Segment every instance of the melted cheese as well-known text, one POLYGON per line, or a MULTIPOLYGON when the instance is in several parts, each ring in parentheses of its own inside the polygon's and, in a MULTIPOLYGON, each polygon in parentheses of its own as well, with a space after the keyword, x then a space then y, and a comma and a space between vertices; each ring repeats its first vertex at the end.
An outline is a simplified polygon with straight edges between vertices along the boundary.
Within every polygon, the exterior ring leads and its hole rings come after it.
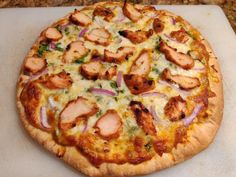
MULTIPOLYGON (((115 15, 111 22, 104 21, 102 17, 96 16, 93 23, 87 28, 89 32, 95 28, 106 28, 112 36, 112 43, 106 47, 92 43, 94 42, 86 41, 83 37, 79 37, 79 34, 84 27, 77 26, 72 24, 62 30, 63 38, 57 41, 64 50, 73 41, 79 40, 84 41, 85 47, 91 50, 97 49, 102 55, 105 49, 115 52, 120 46, 135 46, 135 53, 129 59, 118 66, 117 70, 127 74, 133 62, 137 57, 142 49, 152 49, 152 58, 151 71, 148 76, 149 78, 154 80, 156 87, 150 92, 159 92, 167 95, 167 97, 154 96, 146 97, 132 95, 122 79, 122 86, 118 88, 112 88, 111 83, 116 81, 116 77, 111 80, 99 80, 94 81, 85 79, 80 75, 79 70, 81 64, 77 63, 67 64, 62 63, 63 51, 52 50, 52 51, 45 52, 44 56, 46 59, 48 64, 49 74, 53 74, 58 73, 64 70, 69 73, 73 81, 72 85, 69 89, 57 90, 51 90, 41 87, 45 96, 42 100, 42 105, 47 105, 47 99, 50 95, 56 100, 57 104, 56 119, 58 119, 60 113, 68 102, 75 99, 79 96, 82 96, 94 102, 98 105, 99 109, 98 113, 88 118, 86 125, 89 133, 94 133, 94 126, 99 117, 105 113, 109 109, 115 109, 122 118, 123 126, 123 130, 118 140, 110 142, 111 154, 125 150, 128 146, 124 143, 120 143, 117 141, 128 141, 130 136, 141 135, 146 139, 148 138, 137 124, 133 114, 129 108, 130 100, 141 101, 146 108, 154 107, 156 113, 160 120, 155 120, 155 124, 157 131, 160 136, 170 136, 173 127, 175 127, 180 123, 172 123, 164 116, 164 108, 167 102, 170 97, 180 95, 185 98, 190 94, 194 95, 199 92, 200 88, 195 89, 187 93, 179 90, 177 85, 164 84, 159 82, 160 74, 165 68, 169 68, 172 74, 177 74, 201 78, 201 75, 198 69, 205 66, 200 61, 196 60, 194 68, 198 68, 197 69, 185 70, 166 60, 164 55, 160 53, 156 48, 159 42, 160 38, 166 42, 172 47, 177 49, 178 52, 187 53, 192 50, 191 49, 190 45, 193 39, 188 40, 185 44, 181 44, 169 39, 168 37, 172 31, 176 31, 180 29, 182 24, 178 23, 176 25, 172 25, 172 18, 167 16, 162 19, 164 22, 165 27, 163 32, 158 35, 154 33, 149 39, 139 44, 133 44, 126 38, 119 35, 119 30, 147 30, 152 29, 153 13, 148 14, 138 21, 138 23, 133 23, 127 18, 123 16, 121 7, 116 7, 113 11, 115 15), (106 89, 116 93, 116 97, 96 94, 93 94, 88 90, 92 87, 106 89), (116 146, 117 142, 120 146, 116 146)), ((85 124, 80 124, 67 131, 68 134, 79 135, 84 129, 85 124)), ((84 12, 92 19, 92 10, 85 10, 84 12)), ((84 57, 84 62, 89 61, 90 57, 89 55, 84 57)), ((95 146, 99 149, 100 144, 104 142, 99 139, 99 143, 95 146)), ((106 68, 115 64, 105 63, 106 68)), ((59 134, 59 130, 57 128, 57 134, 59 134)))

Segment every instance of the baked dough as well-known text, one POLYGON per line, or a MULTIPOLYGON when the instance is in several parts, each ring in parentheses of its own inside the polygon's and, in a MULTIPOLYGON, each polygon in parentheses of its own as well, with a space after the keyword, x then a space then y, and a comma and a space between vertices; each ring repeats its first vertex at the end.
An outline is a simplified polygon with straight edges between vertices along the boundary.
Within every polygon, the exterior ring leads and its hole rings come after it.
MULTIPOLYGON (((43 146, 58 157, 62 159, 67 163, 88 176, 101 177, 120 176, 118 177, 127 176, 142 175, 152 173, 177 164, 186 160, 208 147, 208 146, 213 140, 220 125, 223 112, 223 96, 222 77, 218 61, 211 48, 208 42, 200 35, 201 42, 205 46, 206 50, 209 55, 208 68, 209 89, 214 93, 214 97, 208 97, 208 106, 207 111, 208 117, 204 121, 192 124, 190 129, 187 134, 188 138, 187 142, 177 144, 177 146, 170 151, 172 152, 165 153, 161 156, 157 154, 150 159, 141 163, 137 164, 126 163, 122 164, 110 163, 105 162, 97 167, 90 163, 88 159, 79 151, 77 150, 75 146, 64 146, 55 141, 54 135, 49 131, 44 131, 41 129, 32 125, 28 120, 26 116, 24 107, 20 99, 20 96, 25 85, 25 81, 29 78, 24 73, 24 67, 22 67, 17 85, 17 96, 16 94, 17 105, 21 119, 25 128, 30 135, 43 146)), ((42 39, 42 35, 41 34, 31 49, 26 58, 31 57, 36 53, 39 43, 42 39)), ((93 8, 95 6, 109 4, 119 6, 123 6, 123 3, 107 2, 101 2, 103 3, 98 3, 91 6, 85 7, 85 9, 93 8)), ((165 10, 162 10, 158 12, 161 13, 178 18, 177 16, 165 10)), ((182 19, 182 23, 188 28, 193 29, 193 27, 186 21, 182 19)), ((50 26, 54 26, 70 16, 69 15, 50 26)))

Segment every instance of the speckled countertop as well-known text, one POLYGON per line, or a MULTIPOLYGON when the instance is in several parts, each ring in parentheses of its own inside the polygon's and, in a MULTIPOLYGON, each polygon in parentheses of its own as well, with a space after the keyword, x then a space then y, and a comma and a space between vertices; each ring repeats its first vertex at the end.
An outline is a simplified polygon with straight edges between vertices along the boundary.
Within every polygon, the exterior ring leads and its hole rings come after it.
MULTIPOLYGON (((236 0, 130 0, 130 1, 135 3, 150 4, 169 4, 167 5, 174 4, 193 4, 191 5, 200 4, 216 4, 222 7, 234 30, 236 33, 236 0)), ((4 8, 9 7, 44 7, 63 6, 82 5, 86 5, 95 3, 101 1, 105 1, 103 0, 0 0, 0 7, 4 8)))

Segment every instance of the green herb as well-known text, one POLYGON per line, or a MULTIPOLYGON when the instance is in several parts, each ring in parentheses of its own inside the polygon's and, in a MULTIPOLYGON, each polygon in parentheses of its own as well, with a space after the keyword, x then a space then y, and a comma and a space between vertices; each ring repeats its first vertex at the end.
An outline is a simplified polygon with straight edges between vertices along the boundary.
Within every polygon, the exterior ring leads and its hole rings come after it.
POLYGON ((115 89, 117 88, 117 83, 115 81, 111 81, 110 84, 111 87, 115 89))
POLYGON ((116 102, 118 101, 118 98, 117 97, 113 97, 116 102))
POLYGON ((76 60, 75 59, 75 63, 80 64, 86 62, 84 60, 86 59, 84 57, 76 60))
POLYGON ((188 31, 185 32, 191 37, 191 38, 195 40, 197 38, 195 36, 188 31))
POLYGON ((152 68, 152 71, 156 73, 157 74, 161 73, 160 72, 157 68, 152 68))
POLYGON ((66 35, 69 35, 70 33, 69 28, 67 26, 64 30, 66 35))
POLYGON ((55 28, 59 31, 61 32, 60 26, 58 24, 55 28))
POLYGON ((150 77, 148 77, 148 80, 154 80, 154 78, 150 77))
POLYGON ((100 83, 97 85, 101 88, 102 88, 102 84, 100 83))
POLYGON ((96 114, 97 117, 100 117, 102 115, 102 111, 100 109, 96 114))
MULTIPOLYGON (((102 97, 100 96, 96 96, 96 99, 98 102, 102 100, 102 97)), ((88 89, 89 91, 91 90, 89 89, 88 89)))
POLYGON ((144 146, 146 150, 146 151, 150 151, 150 150, 152 147, 151 142, 148 142, 148 143, 144 145, 144 146))
POLYGON ((64 51, 64 50, 61 46, 60 47, 61 43, 56 43, 56 48, 55 49, 59 51, 64 51))
POLYGON ((123 89, 121 90, 117 90, 117 93, 124 93, 126 91, 123 89))
POLYGON ((159 53, 160 46, 160 42, 163 40, 161 39, 163 38, 159 37, 156 42, 156 46, 155 48, 159 53))
POLYGON ((46 51, 48 51, 48 44, 40 44, 38 51, 38 56, 41 57, 42 57, 43 53, 46 51))
POLYGON ((189 55, 191 55, 192 50, 188 50, 187 53, 189 55))
POLYGON ((47 66, 54 66, 54 63, 48 63, 47 66))
POLYGON ((128 133, 128 134, 132 136, 138 129, 138 127, 137 126, 133 126, 129 128, 128 133))

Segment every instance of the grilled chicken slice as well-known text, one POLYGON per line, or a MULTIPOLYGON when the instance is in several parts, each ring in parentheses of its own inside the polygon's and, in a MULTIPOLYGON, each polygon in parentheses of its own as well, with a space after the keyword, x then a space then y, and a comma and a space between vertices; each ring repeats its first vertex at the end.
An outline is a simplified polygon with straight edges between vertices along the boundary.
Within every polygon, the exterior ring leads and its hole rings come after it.
POLYGON ((101 55, 97 49, 93 49, 91 53, 91 60, 95 60, 100 59, 98 60, 103 59, 102 53, 101 55))
POLYGON ((117 73, 117 66, 115 65, 116 66, 111 66, 111 67, 107 69, 103 69, 100 73, 99 78, 102 79, 107 80, 111 80, 117 73))
POLYGON ((103 16, 104 18, 104 20, 109 21, 114 17, 114 14, 111 10, 111 9, 100 6, 96 6, 95 10, 94 10, 93 14, 94 18, 96 16, 103 16))
POLYGON ((81 65, 80 69, 80 73, 87 79, 91 80, 95 80, 99 78, 100 79, 109 80, 113 78, 114 75, 115 77, 117 70, 117 66, 112 66, 109 68, 107 68, 105 69, 100 61, 91 61, 86 63, 85 63, 81 65))
POLYGON ((189 55, 177 52, 176 49, 174 49, 170 47, 162 41, 160 43, 160 48, 159 50, 165 54, 166 59, 174 63, 182 68, 187 70, 193 68, 194 64, 194 60, 189 55))
POLYGON ((107 140, 118 138, 122 128, 122 123, 121 119, 119 115, 115 110, 111 109, 109 110, 107 110, 107 111, 104 115, 99 118, 95 125, 95 128, 98 129, 97 133, 103 138, 107 140))
POLYGON ((80 119, 85 119, 95 114, 98 110, 96 103, 89 102, 86 98, 80 97, 78 97, 78 98, 67 103, 67 104, 60 114, 59 127, 64 130, 66 130, 71 128, 75 125, 77 121, 80 121, 80 119))
POLYGON ((181 30, 176 31, 172 31, 170 34, 170 36, 178 41, 178 42, 183 43, 187 42, 189 39, 189 37, 184 28, 179 29, 181 30))
POLYGON ((133 63, 130 70, 129 74, 139 75, 146 76, 149 74, 151 66, 150 55, 149 51, 144 49, 145 50, 142 50, 138 57, 136 59, 133 63))
POLYGON ((89 48, 88 50, 84 45, 84 42, 80 41, 76 41, 72 42, 66 47, 66 51, 64 52, 63 59, 62 59, 64 63, 69 63, 74 62, 74 61, 83 57, 89 52, 89 48))
POLYGON ((153 28, 156 34, 157 33, 161 33, 164 29, 164 24, 160 19, 156 18, 155 20, 154 18, 153 24, 153 28))
POLYGON ((49 27, 51 28, 47 28, 44 34, 45 34, 45 37, 50 40, 55 41, 56 41, 62 38, 64 36, 60 33, 61 32, 56 29, 57 28, 49 27))
POLYGON ((134 47, 130 47, 126 46, 127 47, 121 47, 116 51, 118 52, 114 53, 110 51, 105 49, 104 52, 104 59, 106 62, 115 63, 119 63, 119 64, 125 61, 129 56, 133 55, 133 54, 135 50, 135 48, 134 47))
POLYGON ((137 31, 133 31, 127 30, 119 31, 119 34, 124 37, 129 39, 132 43, 137 44, 141 43, 145 41, 151 36, 152 36, 153 32, 153 30, 151 29, 147 31, 143 31, 139 30, 137 31))
POLYGON ((69 88, 72 84, 73 83, 72 79, 69 74, 64 71, 61 72, 57 74, 53 74, 49 76, 48 77, 45 82, 44 84, 47 88, 52 89, 62 89, 69 88))
POLYGON ((133 74, 128 74, 124 75, 124 80, 131 93, 136 95, 141 93, 149 91, 155 88, 155 82, 153 80, 149 80, 144 76, 137 75, 133 74))
POLYGON ((148 110, 141 102, 135 101, 131 101, 130 103, 130 107, 135 116, 136 120, 138 125, 141 126, 145 133, 149 134, 150 135, 155 135, 156 133, 156 129, 153 123, 153 118, 151 114, 148 110))
POLYGON ((170 121, 177 121, 181 119, 185 118, 187 110, 187 104, 185 100, 180 96, 176 96, 171 98, 170 98, 166 105, 165 104, 164 111, 165 115, 167 116, 170 121))
POLYGON ((81 75, 83 75, 86 79, 95 80, 99 78, 100 72, 102 68, 102 66, 101 62, 97 61, 92 61, 85 63, 81 65, 80 70, 81 75))
POLYGON ((195 88, 200 86, 200 82, 198 78, 194 77, 187 76, 176 74, 178 75, 172 75, 169 69, 165 68, 162 73, 161 75, 161 79, 166 81, 169 82, 178 84, 181 89, 187 90, 195 88))
POLYGON ((111 43, 110 42, 111 34, 104 28, 96 28, 94 29, 88 33, 85 34, 85 39, 89 41, 93 42, 100 45, 107 46, 111 43))
POLYGON ((136 22, 143 17, 142 16, 142 15, 134 6, 130 4, 125 2, 123 8, 123 14, 131 20, 131 21, 136 22))
POLYGON ((84 26, 88 26, 92 23, 92 19, 84 13, 80 11, 76 11, 72 14, 71 14, 69 18, 71 22, 77 25, 84 26))
POLYGON ((30 73, 34 74, 38 73, 45 69, 47 64, 46 59, 44 59, 37 57, 31 57, 27 58, 24 65, 24 69, 28 72, 32 72, 30 73))

